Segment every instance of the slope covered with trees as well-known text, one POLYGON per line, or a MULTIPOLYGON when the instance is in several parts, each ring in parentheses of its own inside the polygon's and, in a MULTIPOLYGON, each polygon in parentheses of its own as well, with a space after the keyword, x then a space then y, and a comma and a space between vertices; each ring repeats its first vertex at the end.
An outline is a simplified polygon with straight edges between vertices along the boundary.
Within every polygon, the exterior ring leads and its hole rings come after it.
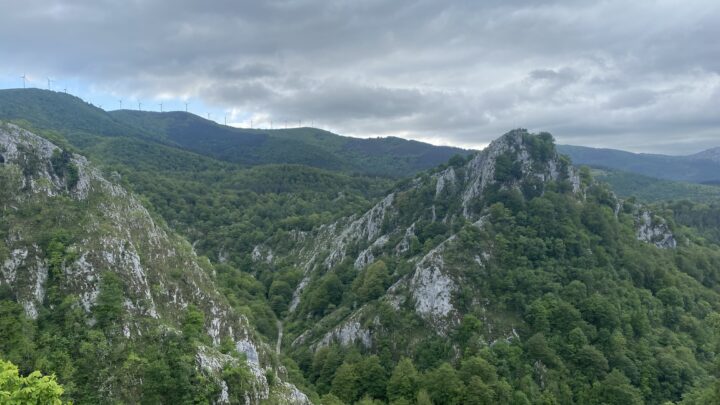
POLYGON ((695 232, 649 212, 647 207, 618 200, 608 188, 594 181, 588 171, 576 172, 567 160, 557 155, 549 134, 534 135, 515 130, 469 161, 459 160, 401 186, 367 213, 292 236, 295 242, 270 241, 263 247, 273 251, 270 267, 292 264, 303 270, 303 280, 294 285, 296 301, 276 308, 286 315, 287 348, 327 403, 337 400, 352 403, 366 397, 390 402, 451 404, 470 403, 662 403, 666 401, 696 403, 717 398, 717 356, 720 333, 720 253, 716 244, 698 239, 695 232))
MULTIPOLYGON (((19 94, 0 93, 0 113, 56 143, 39 161, 0 150, 2 245, 0 249, 0 358, 18 364, 21 377, 35 370, 55 375, 66 391, 62 398, 85 404, 115 399, 125 402, 204 402, 226 397, 229 402, 290 401, 304 398, 284 383, 291 380, 316 403, 470 404, 475 403, 713 403, 719 396, 717 357, 720 342, 719 235, 713 189, 620 176, 620 182, 601 172, 600 180, 623 185, 639 199, 622 200, 588 170, 577 170, 557 152, 550 134, 533 135, 521 130, 508 133, 480 154, 453 157, 445 164, 395 183, 382 159, 394 156, 422 156, 425 146, 392 139, 366 142, 308 129, 274 131, 270 136, 306 156, 336 154, 324 168, 310 167, 301 159, 290 165, 281 146, 233 144, 238 156, 256 161, 241 163, 223 156, 222 139, 246 136, 190 115, 126 112, 107 113, 76 100, 66 105, 62 94, 19 94), (229 313, 241 315, 261 368, 253 366, 254 354, 239 336, 213 338, 214 315, 207 297, 229 313), (188 299, 195 305, 179 308, 162 292, 175 285, 191 297, 192 279, 207 296, 188 299), (86 163, 112 187, 84 198, 86 163), (131 274, 134 248, 147 275, 149 289, 139 289, 131 274), (110 268, 85 284, 79 283, 82 256, 95 268, 110 268), (695 191, 696 202, 670 202, 646 207, 636 201, 657 201, 695 191), (99 241, 130 231, 130 245, 100 246, 99 241), (382 177, 354 174, 358 164, 383 168, 382 177), (154 229, 163 231, 170 239, 151 249, 154 229), (82 293, 88 285, 98 287, 91 306, 82 293), (36 285, 43 268, 48 274, 39 300, 36 285), (159 320, 150 315, 145 290, 156 304, 159 320), (112 191, 123 187, 140 197, 117 197, 112 191), (101 252, 123 250, 114 265, 101 252), (203 143, 194 133, 220 140, 203 143), (283 164, 259 164, 270 156, 283 164), (188 238, 190 245, 164 225, 188 238), (101 225, 88 229, 89 218, 101 225)), ((408 170, 410 159, 391 170, 408 170)), ((247 140, 268 131, 249 131, 247 140)))
POLYGON ((32 370, 55 375, 64 388, 64 398, 77 403, 210 403, 223 398, 233 402, 270 400, 307 404, 307 398, 288 382, 288 371, 255 331, 247 305, 251 298, 229 301, 216 286, 219 271, 210 262, 197 256, 189 243, 156 221, 133 195, 104 176, 83 157, 69 153, 46 140, 12 125, 0 124, 0 288, 0 358, 16 363, 24 377, 14 377, 14 368, 4 366, 2 379, 8 378, 10 399, 18 385, 28 385, 27 390, 43 389, 48 400, 63 393, 48 380, 36 387, 32 370))
POLYGON ((633 153, 619 150, 594 148, 566 145, 558 145, 559 151, 571 157, 574 163, 596 167, 613 169, 655 178, 677 181, 684 181, 698 183, 710 183, 715 184, 720 181, 720 161, 713 159, 715 155, 712 150, 688 156, 674 156, 654 154, 633 153))
POLYGON ((30 125, 36 130, 50 130, 58 132, 76 147, 85 147, 98 141, 96 136, 128 137, 171 146, 229 162, 246 166, 268 164, 298 164, 355 174, 390 177, 400 177, 433 167, 446 161, 455 154, 466 154, 470 152, 458 148, 438 146, 396 138, 359 139, 342 136, 315 128, 265 129, 242 129, 218 124, 193 114, 178 111, 165 113, 122 110, 107 112, 68 94, 36 89, 0 90, 0 120, 30 125))

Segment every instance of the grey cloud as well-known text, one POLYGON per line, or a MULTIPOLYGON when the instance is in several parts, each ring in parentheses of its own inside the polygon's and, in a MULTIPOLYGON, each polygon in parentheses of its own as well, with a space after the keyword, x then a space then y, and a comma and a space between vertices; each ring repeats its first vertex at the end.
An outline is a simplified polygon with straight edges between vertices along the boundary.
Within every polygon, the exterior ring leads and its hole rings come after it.
POLYGON ((105 0, 29 0, 21 6, 8 0, 0 0, 0 55, 6 70, 77 78, 109 93, 150 99, 195 98, 219 109, 229 109, 280 120, 319 120, 337 131, 361 136, 396 135, 478 147, 514 126, 553 131, 560 141, 674 151, 692 148, 692 138, 700 145, 712 144, 713 134, 720 135, 720 41, 720 4, 714 0, 689 0, 685 2, 625 1, 463 1, 402 0, 394 1, 293 0, 249 1, 224 0, 207 3, 190 0, 115 1, 105 0))

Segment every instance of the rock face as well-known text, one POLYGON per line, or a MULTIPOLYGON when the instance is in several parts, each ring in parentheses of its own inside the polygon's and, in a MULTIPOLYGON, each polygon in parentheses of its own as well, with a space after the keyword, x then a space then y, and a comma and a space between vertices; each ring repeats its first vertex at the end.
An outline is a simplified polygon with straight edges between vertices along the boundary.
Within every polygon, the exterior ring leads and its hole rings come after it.
MULTIPOLYGON (((557 153, 550 134, 533 135, 524 130, 515 130, 506 134, 469 159, 418 177, 395 190, 363 215, 350 217, 318 228, 295 239, 295 249, 279 260, 293 262, 304 271, 304 277, 295 291, 290 310, 297 319, 312 316, 298 310, 306 296, 305 292, 321 282, 323 275, 345 265, 360 275, 371 264, 379 260, 390 260, 406 264, 410 271, 398 277, 379 299, 359 306, 349 313, 339 310, 326 314, 324 319, 301 334, 292 346, 306 345, 313 350, 334 343, 342 345, 360 345, 370 349, 384 332, 384 326, 371 321, 375 313, 389 308, 397 312, 411 311, 425 332, 445 337, 460 323, 469 304, 484 313, 486 304, 477 288, 462 275, 486 275, 493 260, 493 247, 491 243, 469 252, 458 246, 462 243, 457 230, 469 224, 481 232, 489 225, 488 208, 498 196, 506 195, 527 200, 542 195, 549 189, 570 195, 580 203, 585 202, 588 185, 581 182, 580 176, 567 159, 557 153), (443 236, 427 237, 439 228, 443 236)), ((648 213, 644 213, 637 218, 637 238, 661 248, 673 248, 676 242, 666 223, 648 213)), ((496 324, 490 317, 484 320, 494 340, 502 340, 517 335, 512 324, 496 324)), ((617 217, 622 206, 618 199, 614 210, 617 217)))
MULTIPOLYGON (((433 332, 443 335, 460 321, 462 316, 456 308, 456 302, 463 283, 455 264, 448 264, 445 253, 457 243, 455 235, 451 235, 432 246, 421 246, 419 242, 422 232, 439 223, 439 227, 450 227, 465 221, 476 222, 476 227, 481 228, 488 195, 514 190, 529 197, 542 194, 551 182, 582 198, 580 177, 568 161, 556 153, 550 135, 532 135, 523 130, 515 130, 503 136, 463 164, 443 168, 428 175, 420 176, 387 196, 366 213, 358 217, 352 217, 322 226, 297 241, 296 248, 285 258, 295 261, 305 274, 294 295, 290 310, 296 311, 306 289, 314 284, 323 273, 345 262, 349 262, 356 272, 360 272, 384 254, 411 263, 412 271, 394 283, 379 301, 397 309, 406 303, 410 303, 416 314, 433 332)), ((316 348, 335 342, 345 345, 359 343, 367 347, 372 346, 373 328, 364 330, 358 320, 365 307, 340 320, 326 323, 338 322, 334 328, 328 329, 318 326, 302 334, 294 344, 307 343, 316 348)), ((473 252, 469 265, 481 271, 491 252, 473 252)))
POLYGON ((641 209, 635 216, 636 231, 637 239, 644 242, 652 244, 661 249, 673 249, 677 247, 677 242, 669 227, 664 219, 655 216, 647 210, 641 209))
MULTIPOLYGON (((234 340, 238 352, 245 353, 255 381, 248 399, 250 404, 269 398, 270 392, 264 369, 274 369, 282 377, 282 367, 268 356, 269 349, 258 341, 248 320, 234 311, 217 292, 212 279, 213 270, 209 263, 198 258, 189 243, 157 224, 150 214, 132 194, 108 180, 83 157, 65 153, 49 141, 12 125, 0 124, 0 153, 3 157, 0 181, 1 208, 6 228, 4 244, 7 251, 0 250, 0 285, 8 286, 29 317, 35 318, 45 299, 45 285, 52 270, 62 273, 60 286, 62 293, 78 295, 82 308, 89 312, 94 305, 104 273, 111 272, 118 276, 125 287, 125 310, 130 314, 128 323, 122 328, 127 338, 143 334, 143 318, 157 319, 168 325, 176 325, 188 305, 193 304, 205 313, 206 332, 216 346, 224 337, 234 340), (51 230, 50 222, 74 228, 72 238, 58 252, 62 260, 56 259, 45 249, 31 223, 34 219, 20 214, 18 206, 29 212, 35 207, 46 209, 40 220, 49 222, 42 229, 51 230)), ((203 369, 212 368, 222 360, 222 356, 210 359, 211 348, 198 353, 198 365, 203 369)), ((296 403, 308 403, 307 398, 295 392, 296 403)))

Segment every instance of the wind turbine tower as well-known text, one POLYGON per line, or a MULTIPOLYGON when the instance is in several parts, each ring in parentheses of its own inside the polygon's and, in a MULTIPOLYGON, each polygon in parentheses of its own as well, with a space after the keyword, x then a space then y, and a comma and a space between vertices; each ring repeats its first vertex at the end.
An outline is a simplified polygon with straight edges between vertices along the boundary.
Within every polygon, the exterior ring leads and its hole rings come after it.
POLYGON ((26 87, 26 78, 27 80, 26 74, 23 74, 21 77, 23 81, 23 89, 27 88, 26 87))

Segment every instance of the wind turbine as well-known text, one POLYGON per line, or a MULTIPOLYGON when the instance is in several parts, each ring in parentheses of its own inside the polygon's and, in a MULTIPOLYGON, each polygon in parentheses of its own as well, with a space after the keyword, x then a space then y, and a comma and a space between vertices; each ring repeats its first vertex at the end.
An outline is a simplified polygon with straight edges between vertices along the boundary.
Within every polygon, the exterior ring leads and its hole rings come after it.
POLYGON ((48 86, 48 90, 49 90, 53 89, 51 88, 52 84, 55 81, 53 80, 49 77, 47 78, 48 86))
POLYGON ((159 105, 160 109, 161 114, 163 111, 163 104, 162 101, 159 105))
POLYGON ((190 103, 186 102, 185 103, 185 111, 187 114, 188 110, 188 104, 190 103))
POLYGON ((26 87, 26 78, 27 80, 26 74, 22 74, 24 75, 20 76, 23 80, 23 89, 27 88, 26 87))
POLYGON ((141 108, 142 104, 139 100, 138 103, 138 110, 141 111, 142 111, 141 108))
POLYGON ((227 125, 227 114, 225 114, 224 119, 224 123, 226 127, 227 125))
POLYGON ((121 99, 118 100, 120 109, 122 109, 122 104, 123 100, 121 99))

